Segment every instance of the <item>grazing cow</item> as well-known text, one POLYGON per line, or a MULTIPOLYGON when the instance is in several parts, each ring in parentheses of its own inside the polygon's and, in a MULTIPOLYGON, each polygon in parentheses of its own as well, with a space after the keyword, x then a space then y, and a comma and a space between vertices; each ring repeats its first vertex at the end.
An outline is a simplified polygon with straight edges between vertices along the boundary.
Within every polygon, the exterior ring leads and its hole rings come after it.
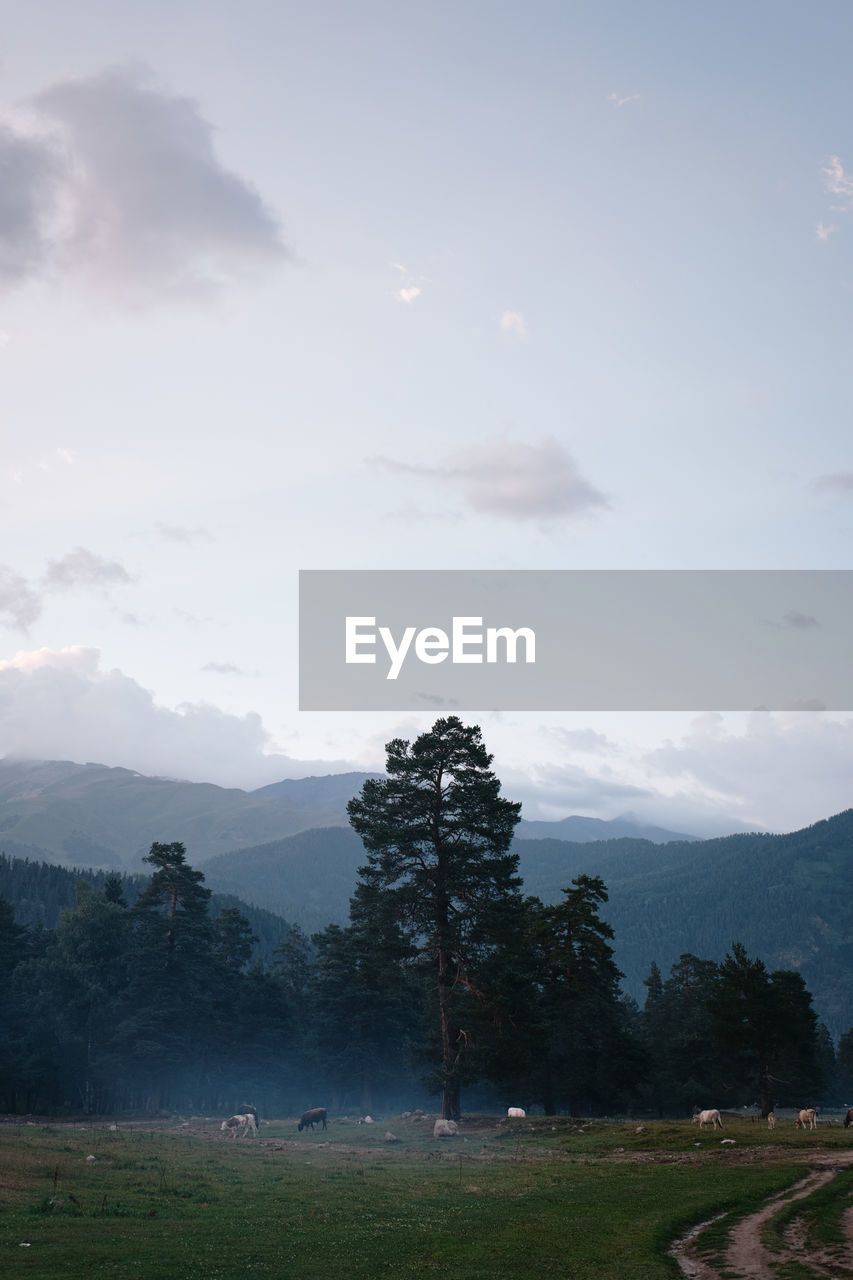
POLYGON ((847 1128, 853 1123, 853 1107, 847 1110, 844 1120, 844 1127, 847 1128))
POLYGON ((434 1138, 453 1136, 458 1135, 458 1125, 456 1121, 452 1120, 439 1118, 435 1121, 433 1134, 434 1138))
POLYGON ((250 1113, 244 1114, 237 1114, 222 1122, 221 1127, 222 1132, 231 1132, 234 1141, 238 1136, 242 1136, 251 1131, 257 1136, 257 1128, 254 1115, 250 1113))
POLYGON ((526 1112, 523 1108, 517 1107, 509 1107, 507 1113, 508 1118, 526 1118, 526 1112))
POLYGON ((303 1114, 298 1125, 298 1131, 301 1132, 305 1128, 310 1127, 313 1133, 314 1124, 321 1124, 324 1131, 327 1127, 327 1110, 324 1108, 315 1108, 307 1111, 303 1114))
POLYGON ((774 1111, 770 1111, 766 1117, 769 1130, 774 1130, 776 1126, 776 1119, 774 1111))
POLYGON ((808 1128, 812 1130, 816 1129, 816 1109, 811 1108, 800 1110, 796 1123, 796 1127, 805 1129, 808 1128))
POLYGON ((718 1127, 722 1129, 722 1121, 719 1109, 709 1109, 700 1111, 694 1114, 692 1118, 693 1123, 699 1123, 700 1129, 704 1127, 706 1124, 710 1124, 712 1128, 718 1127))
POLYGON ((240 1104, 240 1112, 244 1114, 251 1114, 254 1119, 256 1128, 259 1124, 259 1116, 256 1108, 249 1104, 240 1104))

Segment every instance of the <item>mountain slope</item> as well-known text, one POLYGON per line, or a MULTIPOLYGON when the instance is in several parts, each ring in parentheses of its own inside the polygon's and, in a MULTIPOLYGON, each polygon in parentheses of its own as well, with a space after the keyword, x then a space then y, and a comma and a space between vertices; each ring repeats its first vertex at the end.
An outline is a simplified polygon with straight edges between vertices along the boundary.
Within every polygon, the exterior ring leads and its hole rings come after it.
POLYGON ((368 774, 332 775, 328 778, 289 780, 253 792, 141 775, 125 769, 68 762, 30 762, 4 760, 0 762, 0 850, 12 856, 33 857, 68 865, 136 869, 153 841, 183 841, 193 864, 198 866, 216 854, 243 845, 260 843, 312 827, 346 824, 346 800, 357 793, 368 774))
MULTIPOLYGON (((772 968, 795 968, 802 973, 821 1015, 836 1034, 853 1026, 853 897, 844 891, 853 871, 853 809, 800 831, 784 835, 744 834, 710 840, 682 841, 659 845, 643 840, 622 839, 583 844, 549 839, 515 841, 525 891, 552 903, 579 873, 602 876, 610 896, 602 914, 615 930, 616 961, 626 976, 626 987, 639 1001, 652 959, 665 973, 684 951, 720 961, 736 939, 772 968)), ((365 853, 358 838, 348 828, 308 831, 260 847, 244 849, 213 859, 205 869, 210 886, 264 905, 311 929, 347 921, 348 905, 365 853)))

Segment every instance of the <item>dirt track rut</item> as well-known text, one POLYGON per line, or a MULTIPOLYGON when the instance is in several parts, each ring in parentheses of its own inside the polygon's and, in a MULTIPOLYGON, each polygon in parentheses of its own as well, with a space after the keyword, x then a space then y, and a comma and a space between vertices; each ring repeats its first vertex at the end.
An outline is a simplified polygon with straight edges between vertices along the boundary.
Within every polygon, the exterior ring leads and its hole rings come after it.
POLYGON ((697 1255, 696 1247, 702 1233, 716 1218, 693 1229, 675 1243, 671 1251, 684 1276, 692 1280, 743 1280, 779 1280, 779 1268, 786 1263, 795 1262, 805 1265, 816 1276, 834 1280, 853 1278, 853 1208, 847 1210, 842 1218, 847 1244, 832 1255, 810 1248, 801 1225, 795 1219, 784 1234, 784 1253, 770 1252, 761 1241, 762 1226, 782 1207, 794 1201, 807 1199, 816 1189, 830 1182, 844 1169, 853 1165, 853 1152, 836 1152, 831 1154, 822 1153, 809 1160, 811 1171, 786 1191, 768 1199, 760 1209, 739 1221, 730 1232, 721 1272, 697 1255))

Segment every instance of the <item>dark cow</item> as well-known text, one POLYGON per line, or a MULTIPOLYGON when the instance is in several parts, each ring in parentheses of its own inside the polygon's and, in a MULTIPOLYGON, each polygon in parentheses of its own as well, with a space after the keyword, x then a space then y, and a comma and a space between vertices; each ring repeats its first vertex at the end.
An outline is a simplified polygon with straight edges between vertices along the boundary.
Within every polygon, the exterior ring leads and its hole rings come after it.
POLYGON ((853 1123, 853 1107, 847 1110, 844 1120, 844 1127, 847 1128, 853 1123))
POLYGON ((313 1130, 315 1124, 321 1124, 324 1131, 327 1127, 327 1110, 324 1108, 315 1108, 305 1112, 302 1117, 298 1125, 298 1131, 300 1132, 305 1128, 309 1127, 313 1130))

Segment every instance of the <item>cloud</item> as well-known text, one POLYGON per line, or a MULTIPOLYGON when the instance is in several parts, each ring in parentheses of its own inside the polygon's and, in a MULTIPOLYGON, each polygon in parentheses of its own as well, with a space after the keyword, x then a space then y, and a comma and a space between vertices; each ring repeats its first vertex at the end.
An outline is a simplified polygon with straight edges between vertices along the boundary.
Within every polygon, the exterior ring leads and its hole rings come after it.
POLYGON ((24 631, 36 621, 41 614, 42 604, 39 594, 31 588, 26 579, 7 566, 0 564, 0 620, 5 615, 12 625, 24 631))
POLYGON ((161 538, 167 542, 185 544, 190 544, 195 541, 213 541, 212 536, 208 530, 200 526, 194 528, 163 522, 156 522, 154 527, 161 538))
POLYGON ((589 728, 580 729, 556 729, 554 736, 561 746, 570 750, 590 754, 608 754, 615 750, 615 744, 604 734, 589 728))
POLYGON ((853 203, 853 179, 845 171, 838 156, 833 154, 821 171, 827 191, 831 194, 841 197, 845 201, 843 205, 834 207, 845 209, 849 209, 853 203))
POLYGON ((827 493, 834 496, 844 497, 853 495, 853 472, 847 471, 842 471, 834 473, 827 473, 816 478, 812 483, 813 487, 818 491, 827 493))
POLYGON ((42 580, 45 588, 51 590, 63 590, 81 587, 104 587, 129 584, 134 580, 120 562, 107 560, 82 547, 78 546, 58 560, 50 560, 42 580))
POLYGON ((57 651, 46 649, 21 653, 0 664, 0 754, 29 759, 95 760, 145 773, 234 786, 255 787, 283 778, 357 768, 350 761, 300 761, 270 751, 271 740, 258 714, 251 712, 243 716, 230 715, 209 704, 192 703, 170 709, 156 704, 152 693, 118 670, 103 671, 98 649, 77 646, 57 651))
POLYGON ((407 473, 462 485, 464 503, 475 512, 516 520, 547 520, 577 515, 608 504, 607 499, 582 476, 575 462, 566 449, 551 436, 538 445, 509 442, 501 439, 458 451, 437 467, 408 464, 386 458, 376 458, 376 462, 398 473, 407 473))
POLYGON ((216 662, 212 661, 205 664, 201 669, 202 671, 220 674, 243 674, 242 669, 238 666, 229 662, 216 662))
POLYGON ((826 242, 831 235, 839 229, 836 225, 826 225, 822 222, 819 222, 816 229, 816 234, 819 240, 826 242))
POLYGON ((853 767, 853 718, 829 716, 818 711, 774 713, 759 712, 748 717, 742 730, 729 729, 720 716, 707 716, 697 720, 679 742, 669 742, 645 755, 645 765, 663 790, 665 780, 674 785, 674 807, 679 809, 678 799, 696 801, 739 816, 743 821, 777 831, 790 831, 850 807, 849 781, 853 767))
POLYGON ((0 123, 0 279, 0 284, 17 285, 43 269, 50 254, 49 214, 56 201, 61 170, 61 163, 49 140, 21 135, 8 125, 0 123))
POLYGON ((558 808, 589 809, 597 810, 601 805, 608 806, 615 802, 621 804, 628 800, 635 803, 639 800, 651 798, 654 794, 652 787, 629 782, 606 769, 596 775, 581 767, 570 764, 549 764, 536 766, 531 772, 534 786, 541 799, 547 798, 548 804, 558 808))
POLYGON ((620 97, 617 93, 613 92, 609 95, 609 101, 613 102, 616 107, 620 108, 632 101, 640 99, 640 94, 637 93, 629 95, 625 97, 620 97))
POLYGON ((801 630, 819 628, 821 624, 814 616, 805 614, 797 610, 790 610, 783 615, 782 625, 790 629, 801 630))
POLYGON ((392 296, 405 304, 410 305, 423 293, 420 285, 425 278, 412 275, 404 265, 396 262, 391 264, 392 268, 400 274, 402 280, 401 287, 393 292, 392 296))
POLYGON ((222 166, 213 147, 213 131, 194 101, 154 86, 149 71, 119 67, 88 78, 58 83, 38 95, 34 101, 37 125, 1 126, 0 166, 5 178, 0 193, 0 281, 16 284, 52 268, 77 274, 99 291, 124 304, 142 305, 167 298, 203 296, 249 271, 287 257, 277 220, 251 185, 222 166))
POLYGON ((520 312, 505 310, 500 317, 498 322, 501 330, 512 335, 522 341, 526 341, 529 335, 526 322, 523 316, 520 312))

